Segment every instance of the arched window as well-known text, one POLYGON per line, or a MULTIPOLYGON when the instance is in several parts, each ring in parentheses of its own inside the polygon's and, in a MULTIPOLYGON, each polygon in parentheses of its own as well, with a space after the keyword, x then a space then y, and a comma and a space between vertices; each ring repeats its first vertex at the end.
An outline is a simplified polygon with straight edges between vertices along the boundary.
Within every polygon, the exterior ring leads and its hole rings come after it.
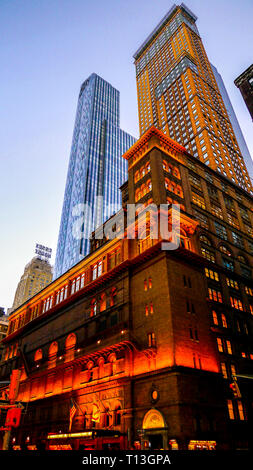
POLYGON ((74 359, 74 354, 76 342, 76 336, 74 333, 70 333, 66 339, 65 344, 65 361, 69 361, 73 359, 74 359))
POLYGON ((144 184, 142 184, 141 189, 141 197, 145 195, 147 191, 146 189, 146 185, 144 184))
POLYGON ((183 193, 182 189, 180 185, 177 185, 176 188, 176 194, 182 198, 183 198, 183 193))
POLYGON ((49 348, 49 354, 48 352, 49 357, 57 356, 58 349, 58 345, 56 341, 52 343, 51 344, 49 348))
POLYGON ((106 311, 106 294, 104 293, 102 293, 100 297, 100 312, 104 311, 105 309, 106 311))
POLYGON ((5 352, 5 360, 7 360, 9 356, 9 348, 7 348, 5 352))
POLYGON ((135 193, 135 198, 137 202, 141 197, 141 190, 138 188, 135 193))
POLYGON ((138 169, 135 173, 134 180, 136 183, 140 178, 140 176, 139 171, 138 169))
POLYGON ((97 313, 97 301, 94 297, 91 302, 91 315, 89 316, 95 316, 97 313))
POLYGON ((231 251, 226 245, 223 244, 219 246, 220 251, 226 255, 230 257, 232 256, 232 252, 231 251))
POLYGON ((162 165, 163 163, 163 168, 166 172, 168 168, 168 165, 166 161, 164 159, 162 165))
POLYGON ((210 240, 205 235, 201 234, 200 237, 200 241, 205 244, 209 246, 212 246, 212 244, 210 240))
POLYGON ((238 254, 238 261, 247 265, 249 264, 248 261, 245 256, 240 254, 239 256, 238 254))
POLYGON ((52 342, 49 348, 48 358, 49 362, 48 367, 51 368, 55 367, 56 363, 57 354, 58 350, 58 346, 57 342, 52 342))
POLYGON ((151 180, 148 180, 147 183, 147 187, 146 185, 147 189, 147 192, 150 192, 152 189, 152 184, 151 180))
POLYGON ((169 183, 168 190, 171 192, 175 193, 176 191, 175 192, 176 188, 176 184, 175 183, 170 181, 169 183))
POLYGON ((115 426, 120 426, 121 424, 121 407, 118 405, 115 409, 115 426))
POLYGON ((180 173, 178 169, 179 168, 174 167, 173 171, 173 175, 178 179, 180 179, 180 173))
POLYGON ((37 362, 41 361, 43 355, 42 350, 43 349, 38 349, 35 353, 34 357, 34 361, 37 362))
POLYGON ((114 287, 111 289, 110 298, 110 306, 114 306, 116 301, 117 290, 116 287, 114 287))
POLYGON ((65 343, 65 348, 68 349, 74 348, 76 344, 76 335, 74 333, 70 333, 67 337, 65 343))
POLYGON ((12 358, 13 356, 13 344, 10 348, 9 358, 12 358))
POLYGON ((106 408, 105 409, 104 422, 104 426, 107 427, 111 426, 110 425, 110 412, 108 407, 106 408))
POLYGON ((18 343, 16 343, 14 347, 14 356, 18 355, 17 354, 18 347, 18 343))

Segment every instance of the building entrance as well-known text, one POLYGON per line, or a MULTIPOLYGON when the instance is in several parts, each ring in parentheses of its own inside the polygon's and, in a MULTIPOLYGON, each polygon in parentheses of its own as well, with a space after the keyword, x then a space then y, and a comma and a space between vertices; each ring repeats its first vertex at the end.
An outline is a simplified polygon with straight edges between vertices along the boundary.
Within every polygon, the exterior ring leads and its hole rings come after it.
POLYGON ((162 434, 148 434, 147 436, 149 443, 149 448, 152 450, 158 450, 163 449, 163 438, 162 434))
POLYGON ((142 437, 143 435, 142 446, 143 448, 156 449, 168 449, 168 432, 164 418, 161 412, 154 408, 148 411, 145 415, 143 420, 142 429, 142 437))

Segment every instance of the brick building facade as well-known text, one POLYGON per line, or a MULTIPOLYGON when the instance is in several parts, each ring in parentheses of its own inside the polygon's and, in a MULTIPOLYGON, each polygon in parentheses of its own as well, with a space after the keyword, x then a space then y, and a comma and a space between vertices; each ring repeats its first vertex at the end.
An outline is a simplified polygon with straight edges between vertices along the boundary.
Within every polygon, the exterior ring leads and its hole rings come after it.
POLYGON ((132 239, 126 238, 126 230, 121 231, 116 219, 112 218, 103 226, 104 237, 91 239, 92 253, 11 314, 7 336, 4 340, 5 349, 0 368, 1 380, 8 378, 12 370, 18 368, 21 372, 18 400, 24 404, 21 427, 12 436, 12 445, 40 446, 42 442, 49 448, 106 448, 110 445, 119 448, 191 449, 198 448, 221 449, 250 448, 249 440, 252 409, 251 380, 253 358, 252 341, 253 295, 252 272, 253 239, 252 200, 248 193, 189 154, 183 147, 152 126, 124 155, 128 161, 129 179, 122 187, 123 212, 125 221, 127 204, 141 203, 147 210, 147 226, 141 237, 135 237, 137 220, 132 223, 132 239), (161 216, 160 204, 169 204, 168 226, 171 226, 171 203, 180 204, 180 246, 175 250, 163 250, 163 237, 152 238, 152 212, 147 207, 157 207, 159 221, 161 216), (117 236, 112 240, 105 236, 109 224, 117 236), (76 409, 70 429, 69 410, 72 402, 76 409), (239 393, 232 392, 230 384, 239 386, 239 393))

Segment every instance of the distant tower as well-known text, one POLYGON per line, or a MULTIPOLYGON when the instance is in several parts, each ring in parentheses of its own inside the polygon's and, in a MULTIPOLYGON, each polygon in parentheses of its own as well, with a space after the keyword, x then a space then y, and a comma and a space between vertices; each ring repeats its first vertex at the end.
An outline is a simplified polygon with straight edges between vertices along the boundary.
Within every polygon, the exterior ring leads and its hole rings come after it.
POLYGON ((239 77, 235 79, 234 83, 239 89, 242 95, 246 105, 248 109, 252 119, 253 121, 253 64, 245 70, 239 77))
MULTIPOLYGON (((246 143, 240 126, 235 113, 231 102, 224 83, 222 78, 216 67, 212 64, 211 64, 215 77, 217 83, 223 100, 233 128, 235 134, 242 154, 245 162, 252 182, 253 182, 253 162, 246 143)), ((253 93, 253 84, 252 86, 252 95, 253 93)))
POLYGON ((16 291, 12 308, 7 312, 10 313, 14 310, 21 305, 27 300, 40 291, 52 281, 52 267, 48 261, 35 256, 25 267, 24 272, 18 284, 16 291))
POLYGON ((68 171, 62 212, 54 271, 54 278, 58 277, 65 272, 89 253, 90 244, 88 238, 92 231, 121 207, 121 193, 119 188, 127 178, 127 165, 121 155, 131 147, 136 139, 120 129, 119 112, 119 91, 99 76, 94 73, 82 84, 79 96, 68 171), (79 217, 81 231, 85 235, 80 238, 73 234, 73 228, 79 217), (92 218, 81 212, 80 204, 87 204, 91 210, 92 218))
POLYGON ((196 24, 197 17, 183 4, 179 6, 174 5, 147 38, 134 55, 135 60, 138 100, 140 134, 143 135, 147 129, 153 125, 161 130, 174 140, 182 144, 190 153, 213 169, 218 171, 249 192, 252 191, 252 185, 224 103, 215 79, 214 74, 203 45, 196 24))

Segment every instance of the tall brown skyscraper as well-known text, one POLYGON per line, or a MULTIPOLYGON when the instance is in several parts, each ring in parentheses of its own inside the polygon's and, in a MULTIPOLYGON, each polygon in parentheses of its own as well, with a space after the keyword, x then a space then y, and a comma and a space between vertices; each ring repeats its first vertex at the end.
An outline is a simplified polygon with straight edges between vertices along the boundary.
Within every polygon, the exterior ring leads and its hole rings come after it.
POLYGON ((182 3, 179 7, 174 5, 140 47, 134 55, 136 68, 140 134, 142 135, 150 126, 154 125, 176 141, 182 144, 190 153, 240 186, 247 191, 252 191, 251 182, 228 115, 196 25, 197 17, 182 3))

